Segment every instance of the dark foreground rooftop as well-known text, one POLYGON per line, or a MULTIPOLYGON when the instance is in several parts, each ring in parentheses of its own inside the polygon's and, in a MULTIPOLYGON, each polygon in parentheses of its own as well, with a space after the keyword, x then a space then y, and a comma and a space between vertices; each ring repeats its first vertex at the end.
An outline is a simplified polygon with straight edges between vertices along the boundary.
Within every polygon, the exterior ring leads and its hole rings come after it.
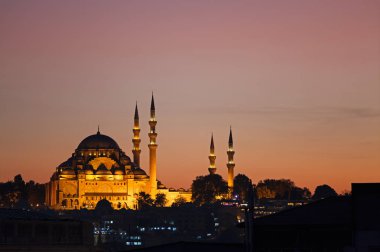
POLYGON ((155 252, 210 252, 214 251, 223 252, 241 252, 245 251, 244 244, 219 243, 203 242, 190 242, 183 241, 179 242, 143 248, 128 251, 155 252))

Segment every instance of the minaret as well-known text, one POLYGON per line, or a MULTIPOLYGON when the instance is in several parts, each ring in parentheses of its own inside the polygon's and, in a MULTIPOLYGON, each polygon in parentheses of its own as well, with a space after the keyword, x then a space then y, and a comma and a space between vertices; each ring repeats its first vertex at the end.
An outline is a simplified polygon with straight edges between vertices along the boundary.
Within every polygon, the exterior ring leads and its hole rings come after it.
POLYGON ((233 148, 233 143, 232 130, 230 126, 230 132, 229 137, 227 154, 228 156, 228 161, 227 165, 228 171, 228 190, 229 196, 231 199, 234 183, 234 169, 235 165, 234 160, 234 156, 235 152, 233 148))
POLYGON ((133 132, 134 136, 132 140, 133 146, 133 151, 132 149, 133 155, 133 160, 135 164, 139 167, 140 167, 140 155, 141 151, 140 146, 141 139, 140 138, 139 116, 138 112, 137 101, 136 104, 134 118, 134 123, 133 132))
POLYGON ((156 161, 156 152, 157 148, 156 139, 157 135, 155 127, 156 127, 157 122, 155 116, 155 110, 154 97, 152 92, 151 106, 150 111, 150 118, 149 123, 150 127, 150 131, 148 135, 150 139, 150 143, 148 145, 150 153, 150 193, 153 198, 155 198, 157 188, 156 161))
POLYGON ((216 160, 214 144, 213 135, 212 133, 210 148, 210 152, 209 156, 210 166, 208 169, 210 174, 211 175, 216 173, 215 160, 216 160))

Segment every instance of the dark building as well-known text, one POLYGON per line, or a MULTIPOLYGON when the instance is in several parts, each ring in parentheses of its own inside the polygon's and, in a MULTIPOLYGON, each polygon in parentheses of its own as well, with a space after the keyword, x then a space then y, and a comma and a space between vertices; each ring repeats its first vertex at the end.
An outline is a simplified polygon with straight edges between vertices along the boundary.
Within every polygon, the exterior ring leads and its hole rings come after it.
POLYGON ((63 220, 54 218, 47 215, 31 211, 18 209, 0 209, 0 251, 95 251, 93 237, 93 227, 90 223, 74 220, 63 220))
MULTIPOLYGON (((254 219, 253 226, 253 246, 255 251, 306 251, 348 251, 371 252, 380 251, 380 183, 364 183, 360 184, 352 184, 352 196, 342 196, 332 197, 313 202, 309 204, 289 209, 270 215, 254 219)), ((239 225, 244 228, 244 223, 239 225)))
POLYGON ((104 242, 118 242, 130 247, 146 247, 182 241, 192 241, 221 240, 224 242, 234 242, 243 241, 243 237, 242 230, 236 227, 237 220, 236 213, 240 209, 228 207, 217 207, 213 208, 209 207, 181 206, 183 207, 161 208, 149 208, 138 211, 127 210, 125 211, 115 211, 109 214, 101 216, 95 227, 95 240, 104 242))
POLYGON ((350 197, 332 197, 330 198, 318 201, 302 206, 293 208, 274 214, 255 219, 253 231, 254 237, 253 244, 257 251, 293 251, 297 250, 304 251, 341 251, 346 247, 352 246, 352 234, 351 201, 350 197))
POLYGON ((380 251, 380 183, 367 183, 363 184, 355 183, 352 186, 353 217, 354 237, 353 244, 357 252, 374 251, 380 251))

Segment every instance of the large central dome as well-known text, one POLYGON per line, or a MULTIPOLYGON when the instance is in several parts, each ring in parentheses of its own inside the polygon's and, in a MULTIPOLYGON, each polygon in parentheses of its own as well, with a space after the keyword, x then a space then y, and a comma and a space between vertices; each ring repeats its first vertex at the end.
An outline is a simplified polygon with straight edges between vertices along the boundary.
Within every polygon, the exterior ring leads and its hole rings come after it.
POLYGON ((115 140, 114 141, 111 137, 101 134, 98 130, 97 134, 91 135, 87 137, 83 140, 81 142, 78 146, 77 148, 78 150, 87 149, 120 149, 118 145, 115 140))

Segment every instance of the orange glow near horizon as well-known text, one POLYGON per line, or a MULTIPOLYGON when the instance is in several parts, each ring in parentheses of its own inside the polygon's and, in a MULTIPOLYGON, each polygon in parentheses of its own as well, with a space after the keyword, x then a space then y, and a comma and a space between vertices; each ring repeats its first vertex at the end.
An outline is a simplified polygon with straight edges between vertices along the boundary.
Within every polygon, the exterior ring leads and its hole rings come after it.
POLYGON ((172 0, 152 1, 73 1, 0 1, 0 158, 1 162, 0 181, 10 180, 19 173, 27 180, 47 182, 57 166, 68 159, 82 139, 94 133, 101 124, 101 133, 112 137, 131 159, 135 104, 138 100, 141 134, 141 167, 149 173, 149 110, 152 89, 155 96, 157 127, 157 178, 168 187, 189 188, 195 176, 208 174, 210 133, 214 134, 217 173, 227 179, 227 157, 229 128, 232 124, 236 166, 233 174, 246 173, 255 183, 266 178, 290 178, 298 186, 313 189, 319 184, 328 184, 339 192, 350 189, 351 182, 380 182, 380 37, 380 2, 373 0, 353 1, 304 1, 300 0, 280 1, 176 1, 172 0))

